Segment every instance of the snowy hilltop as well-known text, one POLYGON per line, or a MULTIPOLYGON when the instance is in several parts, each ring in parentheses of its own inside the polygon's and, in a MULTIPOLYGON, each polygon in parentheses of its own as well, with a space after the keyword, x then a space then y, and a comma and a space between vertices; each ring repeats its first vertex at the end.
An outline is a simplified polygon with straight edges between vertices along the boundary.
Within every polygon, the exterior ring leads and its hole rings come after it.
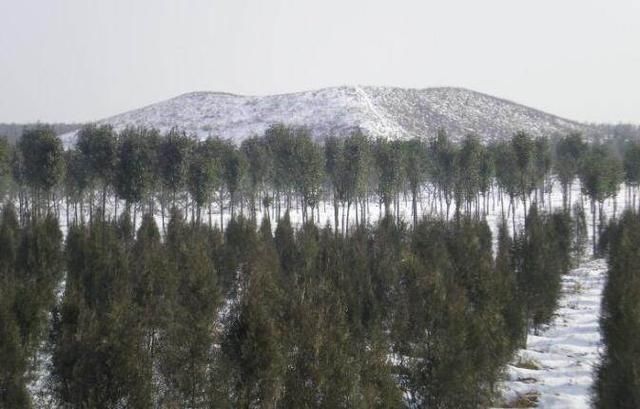
MULTIPOLYGON (((477 134, 487 141, 509 138, 518 130, 525 130, 534 136, 552 136, 577 131, 589 136, 595 130, 588 125, 565 119, 499 98, 461 88, 441 88, 409 89, 405 88, 345 86, 287 94, 264 96, 245 96, 213 92, 200 92, 190 93, 98 121, 112 125, 118 130, 128 126, 144 126, 166 131, 175 126, 200 138, 215 136, 239 142, 250 136, 262 134, 267 127, 275 123, 308 127, 315 139, 322 139, 330 135, 340 136, 360 127, 368 136, 398 139, 417 137, 431 137, 440 129, 445 129, 454 141, 470 133, 477 134)), ((67 142, 72 142, 74 134, 66 134, 67 142)))

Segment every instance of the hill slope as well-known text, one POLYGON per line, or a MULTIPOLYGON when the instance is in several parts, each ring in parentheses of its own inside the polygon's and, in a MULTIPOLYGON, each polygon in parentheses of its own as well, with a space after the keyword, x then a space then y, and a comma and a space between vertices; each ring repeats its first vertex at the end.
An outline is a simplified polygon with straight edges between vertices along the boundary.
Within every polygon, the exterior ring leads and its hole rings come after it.
POLYGON ((254 134, 262 134, 269 125, 276 123, 307 126, 315 137, 321 139, 329 135, 342 135, 358 127, 370 136, 394 138, 427 137, 435 135, 438 129, 444 128, 455 141, 469 133, 476 133, 486 140, 509 138, 517 130, 526 130, 535 136, 564 134, 574 130, 589 134, 594 131, 590 126, 565 119, 495 97, 460 88, 442 88, 410 89, 387 87, 365 87, 349 86, 270 96, 242 96, 224 93, 200 92, 186 94, 142 108, 111 117, 98 122, 111 124, 118 130, 130 125, 153 127, 165 131, 175 126, 204 138, 210 135, 228 138, 238 142, 254 134))

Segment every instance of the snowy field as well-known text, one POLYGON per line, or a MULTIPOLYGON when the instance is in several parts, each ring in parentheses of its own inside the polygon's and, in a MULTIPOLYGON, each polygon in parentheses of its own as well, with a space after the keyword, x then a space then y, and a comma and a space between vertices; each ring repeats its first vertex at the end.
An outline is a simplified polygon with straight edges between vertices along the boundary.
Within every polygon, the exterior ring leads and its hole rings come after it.
POLYGON ((572 271, 563 278, 561 297, 554 321, 538 335, 529 334, 527 348, 519 351, 512 364, 506 368, 507 380, 501 385, 506 404, 501 407, 526 407, 524 406, 512 406, 517 400, 522 404, 528 401, 540 408, 590 408, 590 389, 593 382, 595 365, 599 361, 601 341, 599 323, 601 298, 606 276, 607 267, 605 259, 597 259, 585 263, 572 271))

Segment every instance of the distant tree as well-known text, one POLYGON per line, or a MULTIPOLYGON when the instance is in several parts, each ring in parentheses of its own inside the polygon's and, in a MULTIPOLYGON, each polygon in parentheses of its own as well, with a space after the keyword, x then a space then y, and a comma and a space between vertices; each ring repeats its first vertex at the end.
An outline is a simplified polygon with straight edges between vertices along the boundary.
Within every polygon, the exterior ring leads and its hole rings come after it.
POLYGON ((11 164, 12 148, 5 137, 0 137, 0 201, 5 199, 5 195, 6 195, 11 184, 11 164))
POLYGON ((514 199, 518 196, 519 174, 517 170, 516 157, 515 152, 510 142, 502 142, 493 146, 492 149, 496 171, 496 180, 500 190, 501 212, 501 216, 504 220, 506 216, 504 209, 503 192, 509 196, 509 202, 512 212, 512 230, 514 234, 516 230, 515 215, 515 206, 514 199))
POLYGON ((511 144, 515 157, 515 169, 517 172, 518 185, 517 183, 517 193, 522 201, 525 218, 527 214, 527 201, 535 187, 535 141, 526 133, 521 131, 516 133, 511 140, 511 144))
POLYGON ((483 207, 485 215, 488 211, 488 207, 489 193, 492 188, 493 182, 495 175, 495 166, 494 159, 490 150, 487 146, 483 145, 481 147, 479 161, 479 190, 483 197, 483 207))
POLYGON ((158 136, 154 131, 147 130, 143 128, 127 128, 119 134, 119 141, 114 185, 117 196, 125 200, 127 208, 126 211, 129 212, 131 205, 135 205, 141 202, 149 196, 154 182, 153 178, 155 166, 155 146, 158 136))
POLYGON ((456 206, 456 214, 460 211, 461 206, 466 203, 467 207, 467 214, 470 213, 472 204, 474 203, 480 190, 480 168, 483 148, 478 138, 472 135, 468 135, 463 141, 455 161, 455 173, 454 194, 456 206))
POLYGON ((92 181, 95 181, 101 185, 102 191, 102 219, 105 220, 107 194, 109 187, 113 187, 115 170, 118 152, 116 136, 111 126, 107 125, 87 125, 78 132, 77 142, 76 146, 81 153, 86 164, 86 168, 92 181))
POLYGON ((168 194, 172 209, 177 206, 178 194, 182 192, 185 186, 190 160, 191 151, 194 144, 194 140, 173 127, 168 133, 162 136, 158 146, 157 159, 158 173, 160 177, 162 190, 160 203, 162 215, 162 229, 165 230, 165 211, 167 198, 166 193, 168 194))
POLYGON ((294 187, 293 176, 293 158, 294 140, 297 130, 282 124, 275 124, 267 129, 264 136, 267 148, 267 154, 273 164, 273 170, 270 182, 272 183, 275 194, 276 208, 277 218, 280 218, 281 199, 281 195, 286 195, 286 209, 289 210, 291 206, 291 194, 294 187))
POLYGON ((544 198, 544 193, 550 193, 552 185, 549 181, 552 168, 552 154, 549 139, 541 137, 534 140, 534 159, 533 163, 535 183, 539 198, 536 198, 540 206, 544 207, 545 203, 544 198))
POLYGON ((554 170, 562 187, 563 197, 563 208, 567 210, 570 200, 570 191, 573 180, 577 177, 578 172, 582 156, 586 150, 586 144, 584 143, 580 134, 574 133, 562 138, 556 143, 555 150, 554 170))
MULTIPOLYGON (((343 235, 348 229, 351 204, 356 202, 356 221, 358 216, 357 200, 365 195, 368 173, 368 165, 370 161, 369 141, 359 129, 344 139, 333 137, 325 140, 324 154, 325 171, 333 188, 334 222, 335 233, 338 234, 341 224, 343 235), (342 224, 339 219, 339 206, 344 210, 342 224)), ((364 206, 360 216, 363 222, 365 221, 364 206)))
POLYGON ((427 146, 424 141, 418 138, 414 138, 402 145, 405 151, 404 157, 405 159, 405 170, 412 197, 412 210, 413 224, 416 225, 418 221, 418 199, 419 191, 427 179, 428 175, 428 155, 427 146))
POLYGON ((378 181, 378 195, 385 208, 385 216, 389 216, 392 214, 391 210, 391 206, 396 196, 397 191, 400 189, 399 185, 401 178, 400 171, 401 157, 400 144, 383 139, 378 139, 374 145, 374 158, 378 181))
MULTIPOLYGON (((238 193, 241 189, 242 183, 246 173, 247 163, 242 151, 230 143, 226 143, 222 145, 223 150, 220 153, 220 160, 222 167, 222 179, 224 180, 229 196, 229 201, 231 214, 231 218, 235 217, 235 209, 238 193)), ((310 166, 314 166, 311 162, 310 166)))
MULTIPOLYGON (((637 191, 640 184, 640 142, 635 141, 627 144, 624 154, 623 162, 625 175, 624 180, 629 188, 637 191)), ((636 192, 634 192, 632 206, 635 207, 635 200, 636 192)))
POLYGON ((269 174, 272 170, 270 160, 265 142, 261 137, 256 136, 247 139, 242 142, 240 149, 242 151, 247 163, 247 175, 248 175, 251 217, 255 220, 257 209, 257 200, 266 188, 265 184, 269 178, 269 174))
MULTIPOLYGON (((194 219, 198 224, 201 222, 201 211, 202 207, 212 202, 213 191, 221 185, 221 168, 218 155, 211 148, 211 144, 204 142, 199 142, 194 146, 189 164, 187 178, 187 189, 196 205, 197 213, 194 219)), ((211 214, 209 214, 210 218, 209 220, 211 225, 211 214)))
POLYGON ((450 211, 450 207, 453 199, 453 195, 456 171, 455 173, 456 156, 458 153, 456 148, 449 139, 444 130, 439 130, 436 138, 431 142, 429 151, 433 168, 431 174, 434 184, 438 191, 438 199, 443 200, 446 204, 446 218, 448 219, 450 211))
POLYGON ((307 130, 303 129, 299 129, 296 133, 294 140, 292 162, 293 184, 294 188, 302 200, 302 207, 303 222, 308 221, 308 208, 311 208, 311 220, 313 220, 314 210, 319 203, 321 184, 323 180, 324 162, 323 153, 321 149, 317 144, 313 142, 307 130))
POLYGON ((340 139, 336 137, 331 137, 326 139, 324 146, 324 153, 325 171, 331 184, 332 190, 332 196, 334 211, 334 225, 335 233, 338 234, 340 225, 339 212, 340 205, 344 206, 347 195, 347 187, 345 173, 346 168, 344 151, 344 142, 340 139))
POLYGON ((51 128, 44 126, 38 126, 36 128, 25 130, 18 145, 22 159, 25 164, 23 169, 25 182, 34 190, 37 204, 36 213, 38 213, 40 202, 40 194, 43 193, 48 197, 52 192, 53 188, 59 184, 62 179, 64 171, 63 148, 61 141, 56 136, 54 132, 51 128))
POLYGON ((605 200, 617 194, 618 188, 623 179, 623 168, 620 160, 608 147, 601 145, 595 145, 590 147, 584 156, 579 169, 579 176, 581 183, 583 192, 589 197, 591 202, 593 251, 596 252, 597 246, 597 238, 596 229, 600 230, 601 226, 598 226, 596 222, 596 215, 599 215, 598 220, 602 219, 602 208, 605 200))

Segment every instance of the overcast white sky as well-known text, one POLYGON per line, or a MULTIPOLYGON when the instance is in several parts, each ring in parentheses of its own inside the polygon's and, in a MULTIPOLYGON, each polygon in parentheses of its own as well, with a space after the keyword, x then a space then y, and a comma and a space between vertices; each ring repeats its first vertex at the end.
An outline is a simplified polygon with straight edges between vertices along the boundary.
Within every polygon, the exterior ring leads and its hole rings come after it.
POLYGON ((0 121, 92 121, 191 91, 208 90, 260 95, 304 90, 337 85, 388 85, 412 87, 460 86, 495 95, 580 121, 640 122, 640 0, 202 0, 0 0, 0 121))

